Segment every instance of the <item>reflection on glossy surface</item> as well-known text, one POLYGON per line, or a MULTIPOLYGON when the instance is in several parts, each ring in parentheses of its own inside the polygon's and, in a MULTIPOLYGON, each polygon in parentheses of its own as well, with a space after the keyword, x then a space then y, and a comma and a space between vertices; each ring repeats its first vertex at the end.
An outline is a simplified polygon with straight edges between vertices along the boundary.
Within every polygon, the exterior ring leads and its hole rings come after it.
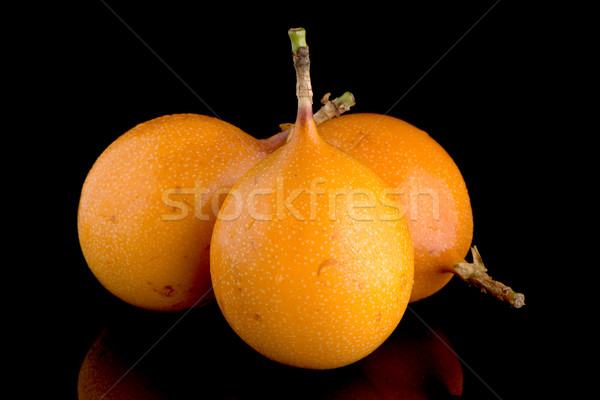
POLYGON ((132 354, 130 344, 112 330, 106 329, 100 335, 88 352, 81 366, 78 381, 78 396, 79 400, 106 399, 167 399, 160 388, 155 385, 152 378, 152 372, 145 366, 134 368, 127 373, 135 360, 135 353, 132 354))
POLYGON ((400 325, 388 340, 367 358, 346 367, 323 371, 299 369, 274 362, 255 352, 239 339, 227 324, 216 306, 210 305, 192 311, 173 327, 176 318, 154 313, 135 315, 102 331, 83 360, 77 385, 79 400, 116 399, 178 399, 182 398, 239 399, 387 399, 441 399, 461 394, 463 377, 460 362, 451 349, 448 341, 440 330, 431 330, 413 318, 404 318, 400 325))
POLYGON ((463 380, 462 367, 447 338, 440 329, 431 329, 418 321, 409 321, 415 323, 403 326, 370 357, 365 358, 359 362, 359 368, 385 399, 421 399, 438 398, 444 393, 456 396, 462 395, 463 380))

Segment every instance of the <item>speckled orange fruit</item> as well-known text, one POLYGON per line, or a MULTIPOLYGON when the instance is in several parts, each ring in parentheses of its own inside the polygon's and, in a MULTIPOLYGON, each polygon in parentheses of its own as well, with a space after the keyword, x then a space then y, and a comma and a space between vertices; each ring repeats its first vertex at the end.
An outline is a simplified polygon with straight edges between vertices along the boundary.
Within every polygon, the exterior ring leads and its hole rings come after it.
POLYGON ((78 213, 78 229, 81 248, 90 269, 103 286, 123 300, 138 307, 155 310, 173 311, 191 307, 210 298, 209 249, 214 220, 226 192, 240 176, 265 155, 267 151, 264 144, 232 125, 213 117, 191 114, 177 114, 160 117, 138 125, 114 141, 99 157, 89 172, 82 189, 78 213))
POLYGON ((344 153, 327 144, 320 138, 311 116, 310 103, 299 102, 298 118, 288 142, 249 170, 236 184, 220 210, 214 229, 211 246, 211 273, 216 299, 227 321, 242 339, 261 354, 281 363, 303 368, 328 369, 344 366, 364 357, 377 348, 397 326, 407 306, 413 282, 413 249, 406 221, 398 208, 388 207, 384 197, 385 184, 376 174, 344 153))
POLYGON ((438 143, 425 132, 398 118, 372 113, 357 113, 345 115, 319 125, 319 131, 324 141, 344 151, 369 167, 384 180, 390 192, 390 197, 398 201, 406 212, 415 251, 415 280, 411 301, 416 301, 427 297, 443 288, 453 276, 454 266, 464 260, 470 248, 473 234, 473 221, 471 205, 464 179, 452 158, 438 143))

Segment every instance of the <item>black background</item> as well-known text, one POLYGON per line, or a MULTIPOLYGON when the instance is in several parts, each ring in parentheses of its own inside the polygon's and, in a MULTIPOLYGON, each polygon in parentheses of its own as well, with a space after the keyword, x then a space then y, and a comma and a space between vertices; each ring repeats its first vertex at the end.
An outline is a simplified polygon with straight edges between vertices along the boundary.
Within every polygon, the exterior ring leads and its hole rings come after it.
MULTIPOLYGON (((77 240, 76 213, 81 186, 96 157, 120 135, 137 124, 165 114, 189 112, 217 116, 260 138, 276 133, 279 122, 293 122, 296 113, 295 84, 287 29, 300 26, 307 29, 315 103, 327 91, 336 96, 349 89, 358 99, 353 111, 387 113, 424 129, 450 153, 463 173, 472 201, 475 224, 474 239, 492 276, 526 294, 526 306, 516 311, 455 279, 435 296, 411 305, 406 320, 441 327, 463 363, 465 399, 497 399, 538 398, 547 393, 581 386, 564 375, 579 366, 564 361, 572 346, 562 333, 572 330, 575 319, 567 309, 565 296, 556 296, 557 287, 568 279, 553 280, 565 266, 570 247, 560 237, 569 235, 560 229, 560 200, 551 200, 562 184, 555 170, 556 152, 547 144, 566 109, 550 107, 559 92, 568 86, 558 60, 568 57, 579 40, 566 37, 572 14, 520 2, 468 1, 380 3, 326 4, 210 4, 184 1, 154 2, 89 1, 20 15, 23 22, 16 31, 28 44, 16 48, 15 61, 23 83, 11 104, 23 114, 13 114, 25 143, 14 147, 25 154, 9 171, 34 165, 24 178, 16 174, 8 214, 34 216, 16 232, 20 268, 26 275, 18 281, 16 301, 18 336, 25 341, 14 369, 18 375, 32 377, 37 384, 24 386, 28 392, 35 389, 67 399, 76 398, 77 373, 85 354, 102 329, 126 323, 152 327, 141 341, 149 346, 171 327, 164 340, 188 339, 194 360, 176 353, 169 362, 192 365, 196 374, 211 370, 210 358, 202 359, 204 343, 195 343, 189 333, 202 328, 203 315, 214 310, 167 314, 134 309, 108 293, 88 271, 77 240), (33 200, 24 214, 17 199, 33 200)), ((233 336, 225 335, 209 348, 242 348, 233 336)), ((245 371, 245 383, 265 372, 251 365, 245 371)), ((202 384, 218 394, 218 384, 234 384, 225 378, 202 384)), ((292 389, 280 384, 281 398, 291 397, 292 389)), ((200 398, 201 387, 187 398, 200 398)), ((223 350, 234 364, 236 354, 223 350)))

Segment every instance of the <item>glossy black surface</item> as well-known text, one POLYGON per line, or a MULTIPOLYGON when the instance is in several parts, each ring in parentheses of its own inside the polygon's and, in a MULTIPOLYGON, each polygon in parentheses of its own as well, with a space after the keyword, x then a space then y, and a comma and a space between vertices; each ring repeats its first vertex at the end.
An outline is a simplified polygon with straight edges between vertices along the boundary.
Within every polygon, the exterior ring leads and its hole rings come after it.
MULTIPOLYGON (((561 360, 566 352, 561 337, 573 317, 564 311, 564 300, 551 295, 546 277, 563 263, 561 244, 539 239, 557 226, 557 214, 545 208, 553 181, 552 167, 535 158, 544 152, 545 131, 539 125, 548 115, 532 107, 549 92, 545 71, 558 35, 540 9, 525 9, 512 2, 477 1, 401 4, 396 8, 370 2, 341 6, 337 11, 321 4, 296 12, 288 5, 209 5, 197 2, 119 2, 106 0, 74 5, 72 9, 54 9, 48 30, 39 33, 38 63, 45 65, 38 94, 42 127, 35 130, 36 148, 49 150, 40 159, 35 189, 35 222, 26 229, 40 245, 20 252, 39 271, 20 282, 32 282, 37 289, 20 316, 19 326, 26 327, 18 373, 31 379, 28 389, 75 400, 80 368, 92 345, 107 328, 128 350, 123 363, 149 371, 152 381, 175 393, 176 398, 322 398, 334 395, 355 399, 347 393, 371 393, 374 383, 355 365, 339 371, 299 371, 270 362, 252 351, 229 329, 215 304, 189 313, 158 313, 136 309, 117 299, 100 286, 86 266, 77 241, 76 212, 81 184, 97 156, 117 137, 138 123, 166 114, 188 112, 217 116, 260 138, 276 133, 278 124, 295 120, 295 81, 286 29, 305 26, 311 53, 315 102, 328 91, 335 96, 349 89, 358 99, 353 111, 386 113, 406 120, 428 132, 450 153, 463 173, 473 204, 476 243, 492 276, 526 294, 526 306, 516 311, 455 279, 433 297, 411 305, 393 338, 411 332, 422 339, 432 332, 442 332, 459 361, 464 381, 464 399, 505 399, 536 398, 565 386, 561 371, 571 368, 561 360)), ((423 393, 433 399, 449 397, 439 379, 430 378, 423 393)))

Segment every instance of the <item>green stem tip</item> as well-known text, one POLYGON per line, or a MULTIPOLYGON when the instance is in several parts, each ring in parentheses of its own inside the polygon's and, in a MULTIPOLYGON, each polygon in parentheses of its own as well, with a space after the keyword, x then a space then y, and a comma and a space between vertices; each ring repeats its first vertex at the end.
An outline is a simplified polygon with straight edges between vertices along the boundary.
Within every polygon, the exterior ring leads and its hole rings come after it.
POLYGON ((341 104, 348 108, 348 109, 356 104, 355 99, 352 93, 350 92, 346 92, 334 100, 336 104, 341 104))
POLYGON ((295 54, 300 47, 307 47, 306 40, 306 32, 304 28, 293 28, 287 31, 290 38, 292 46, 292 52, 295 54))

